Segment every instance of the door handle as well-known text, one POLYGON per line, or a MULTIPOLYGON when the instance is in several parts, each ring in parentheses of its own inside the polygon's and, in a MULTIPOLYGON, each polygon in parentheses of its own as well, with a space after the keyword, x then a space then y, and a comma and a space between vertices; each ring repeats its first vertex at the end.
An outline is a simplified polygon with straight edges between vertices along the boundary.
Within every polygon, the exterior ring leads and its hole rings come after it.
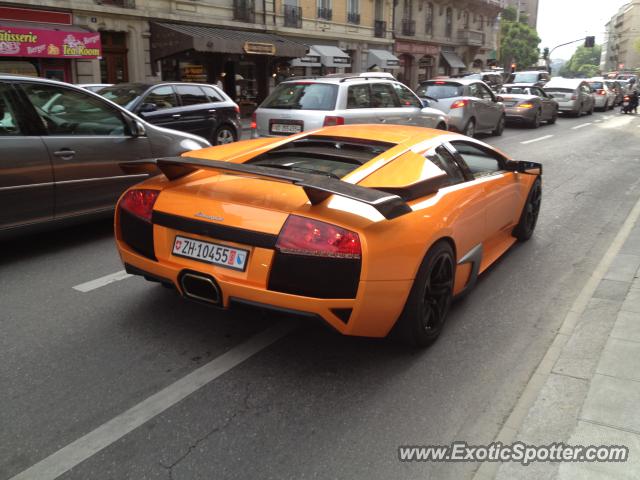
POLYGON ((215 113, 216 111, 216 109, 209 109, 208 112, 211 113, 215 113))
POLYGON ((386 119, 384 118, 379 118, 379 121, 382 123, 386 123, 386 119))
POLYGON ((181 114, 172 114, 172 116, 171 114, 172 118, 176 119, 181 118, 181 114))
POLYGON ((54 156, 61 158, 64 160, 68 160, 72 159, 75 155, 76 152, 72 150, 67 148, 62 149, 54 152, 54 156))

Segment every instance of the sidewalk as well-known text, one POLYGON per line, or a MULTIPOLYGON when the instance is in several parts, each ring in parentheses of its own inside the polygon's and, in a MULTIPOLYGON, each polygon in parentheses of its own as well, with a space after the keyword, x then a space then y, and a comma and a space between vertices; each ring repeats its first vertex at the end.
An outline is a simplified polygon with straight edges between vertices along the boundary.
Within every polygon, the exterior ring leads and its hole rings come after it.
POLYGON ((543 480, 548 479, 571 480, 640 479, 640 237, 640 201, 632 210, 627 220, 594 274, 567 316, 553 343, 526 387, 519 401, 496 439, 504 444, 520 441, 528 444, 545 445, 561 441, 570 445, 626 445, 629 449, 629 459, 624 463, 535 463, 525 466, 515 463, 482 463, 473 480, 543 480))

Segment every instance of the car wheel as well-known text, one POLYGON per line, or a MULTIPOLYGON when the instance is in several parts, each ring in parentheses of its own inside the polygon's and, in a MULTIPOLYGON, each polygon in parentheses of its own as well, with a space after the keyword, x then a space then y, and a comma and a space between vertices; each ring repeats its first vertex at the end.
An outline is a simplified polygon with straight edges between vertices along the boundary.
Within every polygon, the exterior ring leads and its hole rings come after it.
POLYGON ((441 130, 447 131, 448 129, 446 124, 442 122, 437 125, 436 129, 441 130))
POLYGON ((496 127, 497 128, 492 131, 493 136, 501 136, 503 133, 505 126, 505 117, 506 116, 502 115, 496 127))
POLYGON ((595 107, 595 103, 594 106, 593 104, 588 112, 587 110, 587 115, 592 115, 594 113, 595 107))
POLYGON ((519 222, 513 231, 513 236, 522 242, 526 241, 531 238, 535 228, 539 214, 541 202, 541 196, 542 192, 541 187, 541 180, 539 176, 534 182, 531 188, 519 220, 519 222))
POLYGON ((541 114, 540 110, 537 110, 535 116, 530 125, 531 128, 535 129, 539 128, 541 121, 541 114))
POLYGON ((221 145, 231 143, 237 140, 235 132, 229 126, 223 125, 216 130, 211 143, 214 145, 221 145))
POLYGON ((558 114, 558 109, 555 109, 553 115, 552 113, 552 117, 548 120, 547 124, 555 124, 557 120, 559 113, 558 114))
POLYGON ((469 137, 474 137, 475 133, 475 122, 473 118, 468 121, 468 122, 464 128, 463 133, 465 135, 469 137))
POLYGON ((440 241, 430 249, 421 264, 403 311, 394 328, 393 333, 399 340, 410 345, 420 347, 426 347, 435 341, 442 331, 452 301, 455 272, 455 256, 452 248, 447 241, 440 241))

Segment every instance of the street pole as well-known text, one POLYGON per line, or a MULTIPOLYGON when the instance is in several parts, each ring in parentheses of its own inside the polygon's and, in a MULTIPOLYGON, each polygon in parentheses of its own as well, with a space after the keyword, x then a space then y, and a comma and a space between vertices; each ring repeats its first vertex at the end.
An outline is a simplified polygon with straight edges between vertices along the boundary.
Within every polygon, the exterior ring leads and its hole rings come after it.
POLYGON ((520 21, 520 14, 521 4, 521 0, 518 0, 517 3, 516 21, 518 24, 520 21))
POLYGON ((584 37, 579 39, 564 43, 557 45, 550 50, 546 60, 547 67, 547 71, 551 74, 550 63, 551 55, 554 50, 560 47, 568 45, 574 43, 582 41, 584 41, 586 37, 584 37))

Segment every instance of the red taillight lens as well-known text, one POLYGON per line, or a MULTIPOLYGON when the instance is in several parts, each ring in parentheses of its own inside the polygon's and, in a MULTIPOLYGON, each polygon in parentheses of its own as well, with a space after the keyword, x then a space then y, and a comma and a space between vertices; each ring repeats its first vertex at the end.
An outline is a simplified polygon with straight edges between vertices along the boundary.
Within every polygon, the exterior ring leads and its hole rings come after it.
POLYGON ((577 94, 576 96, 575 94, 571 96, 571 100, 576 100, 577 98, 577 94))
POLYGON ((151 222, 153 207, 159 194, 159 190, 139 189, 128 190, 123 197, 119 205, 121 208, 138 217, 146 221, 151 222))
POLYGON ((344 117, 336 116, 325 116, 323 124, 324 128, 325 127, 329 126, 344 125, 344 117))
POLYGON ((254 111, 251 117, 251 127, 249 127, 253 130, 257 129, 257 115, 254 111))
POLYGON ((623 101, 627 101, 626 102, 630 101, 630 97, 627 95, 626 94, 623 98, 623 101))
POLYGON ((606 95, 606 93, 604 89, 599 89, 598 91, 597 89, 597 94, 600 95, 606 95))
POLYGON ((235 104, 234 109, 237 114, 240 114, 240 109, 238 105, 236 105, 235 104))
POLYGON ((284 225, 278 237, 276 247, 283 253, 314 256, 340 258, 361 258, 361 247, 359 235, 356 233, 331 224, 312 219, 294 215, 290 215, 284 225))
POLYGON ((530 109, 534 107, 535 106, 531 103, 522 103, 518 105, 518 108, 530 109))
POLYGON ((453 102, 450 108, 452 109, 465 107, 469 102, 468 100, 464 99, 465 100, 460 100, 453 102))

